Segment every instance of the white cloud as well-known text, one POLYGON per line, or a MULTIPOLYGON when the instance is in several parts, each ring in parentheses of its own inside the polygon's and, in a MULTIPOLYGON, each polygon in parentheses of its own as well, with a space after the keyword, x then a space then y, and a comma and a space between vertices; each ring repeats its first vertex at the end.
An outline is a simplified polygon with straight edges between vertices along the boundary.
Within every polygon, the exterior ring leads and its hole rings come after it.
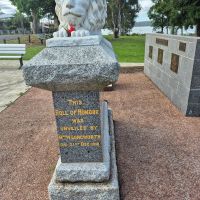
POLYGON ((139 2, 142 8, 142 10, 148 11, 149 9, 152 5, 153 4, 151 0, 139 0, 139 2))
MULTIPOLYGON (((136 20, 137 21, 144 21, 149 20, 148 15, 147 17, 147 13, 152 4, 152 1, 150 0, 139 0, 139 2, 142 8, 136 20)), ((9 14, 14 14, 16 12, 16 8, 13 6, 9 0, 0 0, 0 8, 3 13, 7 14, 11 15, 9 14)))
POLYGON ((12 5, 10 1, 8 0, 0 0, 0 9, 3 13, 8 14, 14 14, 16 11, 16 7, 12 5))
POLYGON ((153 4, 151 0, 139 0, 139 2, 141 6, 141 11, 140 11, 136 20, 137 21, 149 21, 149 19, 147 13, 150 8, 152 5, 153 4))

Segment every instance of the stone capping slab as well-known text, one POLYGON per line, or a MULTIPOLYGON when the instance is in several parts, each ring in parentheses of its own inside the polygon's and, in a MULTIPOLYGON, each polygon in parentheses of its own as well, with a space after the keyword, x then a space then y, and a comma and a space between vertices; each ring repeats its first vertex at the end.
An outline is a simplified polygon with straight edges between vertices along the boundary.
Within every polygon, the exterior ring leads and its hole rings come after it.
POLYGON ((110 42, 105 39, 104 38, 102 35, 97 35, 93 36, 77 37, 72 37, 54 38, 49 39, 46 41, 46 45, 48 48, 53 47, 65 47, 82 46, 95 46, 99 45, 103 42, 104 43, 110 48, 112 48, 112 46, 110 42))
POLYGON ((112 111, 110 109, 108 113, 109 115, 109 128, 111 136, 111 175, 109 180, 101 183, 91 183, 89 182, 85 183, 81 182, 77 183, 64 183, 56 182, 56 173, 54 173, 53 178, 52 178, 48 188, 50 200, 62 200, 60 199, 70 200, 74 199, 79 200, 120 200, 119 193, 118 175, 117 170, 116 159, 115 142, 114 131, 112 115, 112 111))
POLYGON ((110 179, 110 153, 111 149, 110 142, 109 125, 108 118, 108 107, 107 102, 103 102, 101 105, 101 122, 102 138, 103 160, 103 162, 78 163, 61 163, 61 159, 60 158, 56 167, 56 181, 61 182, 102 182, 110 179))
POLYGON ((186 41, 194 42, 195 41, 200 41, 200 37, 190 36, 186 36, 172 35, 166 34, 152 33, 148 33, 147 36, 149 35, 151 36, 155 36, 160 38, 161 39, 165 39, 167 38, 179 40, 186 41))
POLYGON ((33 58, 27 64, 23 66, 23 72, 26 84, 30 86, 36 87, 56 92, 57 91, 82 91, 101 90, 108 85, 114 83, 118 80, 119 72, 119 65, 114 54, 112 49, 108 47, 105 43, 101 43, 101 45, 91 46, 60 47, 46 48, 33 58))

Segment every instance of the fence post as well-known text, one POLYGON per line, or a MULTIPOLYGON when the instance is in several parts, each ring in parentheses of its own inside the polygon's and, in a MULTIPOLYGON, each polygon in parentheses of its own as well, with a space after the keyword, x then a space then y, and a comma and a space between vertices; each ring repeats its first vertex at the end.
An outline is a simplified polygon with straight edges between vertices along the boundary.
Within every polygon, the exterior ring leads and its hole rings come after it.
POLYGON ((31 35, 29 35, 29 43, 31 43, 31 35))
POLYGON ((18 38, 18 44, 20 44, 21 43, 20 38, 19 36, 18 38))
POLYGON ((6 44, 6 39, 2 40, 4 41, 4 44, 6 44))

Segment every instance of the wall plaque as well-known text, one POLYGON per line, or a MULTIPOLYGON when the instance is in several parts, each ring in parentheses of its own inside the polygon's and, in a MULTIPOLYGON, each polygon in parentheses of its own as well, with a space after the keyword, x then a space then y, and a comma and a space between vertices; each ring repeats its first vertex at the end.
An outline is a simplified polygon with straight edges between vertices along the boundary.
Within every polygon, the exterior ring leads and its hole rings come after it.
POLYGON ((158 57, 157 62, 161 64, 162 66, 163 62, 163 57, 164 51, 163 50, 159 48, 158 51, 158 57))
POLYGON ((172 54, 171 61, 171 68, 170 68, 173 72, 178 73, 179 63, 179 55, 175 54, 172 54))
POLYGON ((179 50, 185 52, 186 50, 186 43, 182 42, 180 42, 179 45, 179 50))
POLYGON ((149 58, 151 58, 152 60, 153 56, 153 46, 149 46, 149 58))
POLYGON ((168 40, 159 38, 156 38, 156 43, 161 45, 168 46, 168 40))
POLYGON ((100 105, 99 100, 99 92, 92 91, 88 92, 85 91, 81 92, 70 92, 53 92, 53 99, 54 103, 56 120, 57 124, 57 130, 61 155, 61 159, 62 163, 90 162, 102 162, 103 160, 102 152, 101 135, 100 105))

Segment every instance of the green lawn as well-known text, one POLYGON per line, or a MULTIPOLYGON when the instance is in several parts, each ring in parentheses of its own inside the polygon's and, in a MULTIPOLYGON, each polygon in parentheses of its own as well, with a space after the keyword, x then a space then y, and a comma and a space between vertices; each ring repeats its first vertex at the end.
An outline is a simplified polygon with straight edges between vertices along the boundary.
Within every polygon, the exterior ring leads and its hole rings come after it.
POLYGON ((115 52, 118 58, 119 62, 131 62, 140 63, 144 62, 144 58, 145 40, 145 36, 141 35, 143 36, 121 36, 121 37, 117 39, 113 39, 112 36, 108 36, 106 37, 112 44, 115 52))
POLYGON ((29 46, 26 50, 26 54, 25 54, 23 59, 25 60, 29 60, 34 56, 40 52, 44 47, 45 49, 45 47, 41 45, 42 46, 29 46))
MULTIPOLYGON (((144 62, 144 56, 145 40, 145 36, 141 35, 142 36, 121 36, 121 37, 117 39, 113 39, 113 36, 106 36, 106 40, 107 38, 112 44, 115 52, 117 56, 119 62, 133 62, 137 63, 144 62)), ((24 60, 28 60, 30 59, 41 51, 45 46, 38 43, 34 43, 33 45, 27 45, 26 53, 24 57, 24 60)))

